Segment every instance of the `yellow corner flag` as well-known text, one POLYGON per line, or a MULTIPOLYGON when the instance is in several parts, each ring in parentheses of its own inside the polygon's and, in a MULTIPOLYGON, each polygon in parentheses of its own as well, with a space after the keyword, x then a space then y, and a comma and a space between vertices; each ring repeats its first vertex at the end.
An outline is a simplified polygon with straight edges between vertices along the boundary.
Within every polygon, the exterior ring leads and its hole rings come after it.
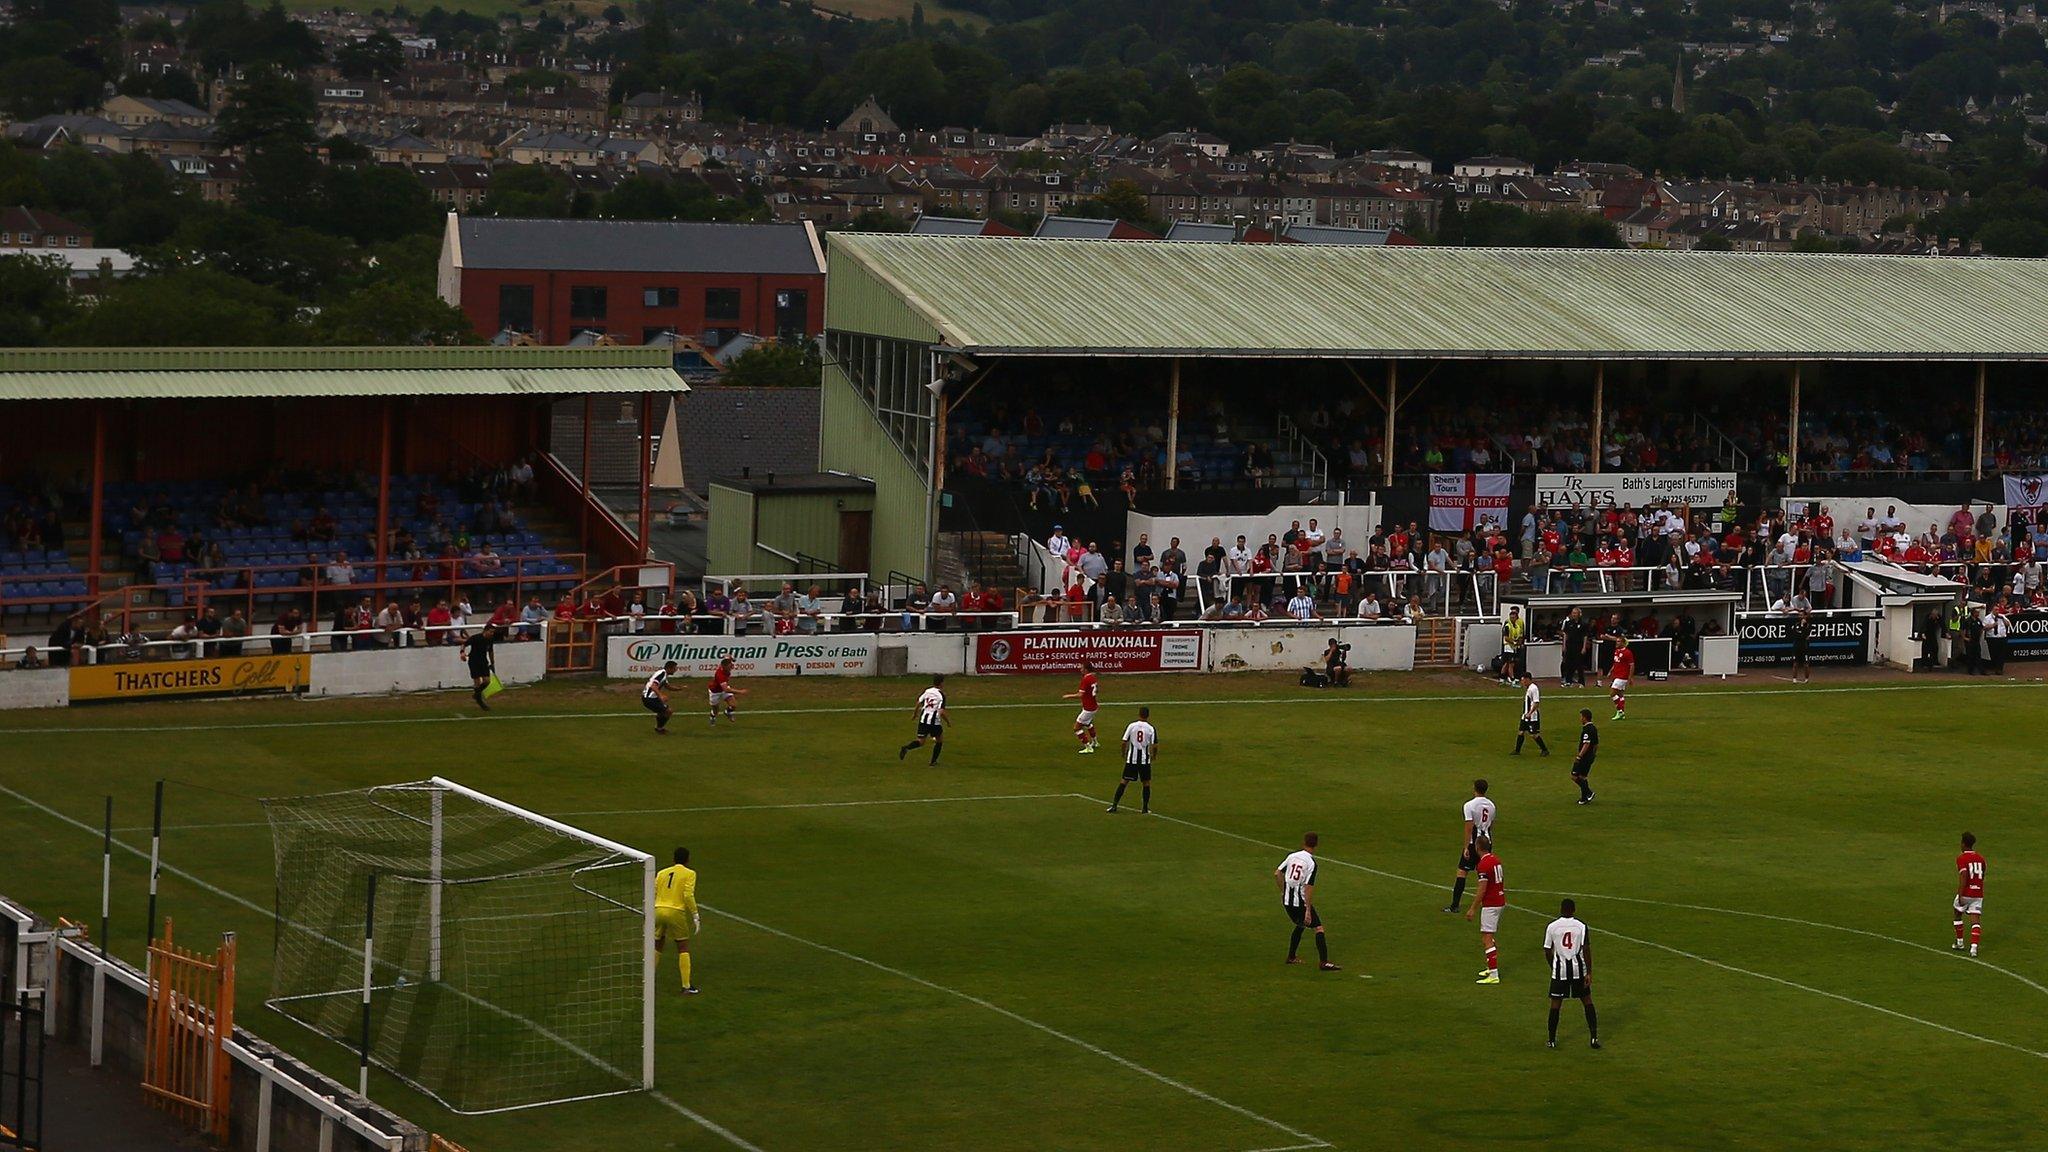
POLYGON ((493 672, 481 694, 486 698, 492 697, 504 691, 505 687, 497 675, 493 672))

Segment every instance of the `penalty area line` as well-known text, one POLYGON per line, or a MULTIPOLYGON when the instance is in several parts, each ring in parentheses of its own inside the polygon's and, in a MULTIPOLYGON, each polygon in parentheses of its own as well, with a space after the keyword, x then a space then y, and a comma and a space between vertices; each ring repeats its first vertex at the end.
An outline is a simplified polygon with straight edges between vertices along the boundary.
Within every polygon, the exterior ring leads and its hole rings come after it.
MULTIPOLYGON (((1713 968, 1770 982, 1869 1010, 1956 1036, 1995 1046, 2048 1061, 2048 1052, 1978 1034, 1807 984, 1733 965, 1668 945, 1603 928, 1599 931, 1626 942, 1672 954, 1713 968)), ((1440 890, 1441 884, 1320 854, 1318 861, 1421 887, 1440 890)), ((1154 818, 1282 852, 1289 851, 1285 846, 1153 811, 1154 818)), ((1510 905, 1515 910, 1542 918, 1546 914, 1524 906, 1510 905)), ((1082 793, 1073 793, 1072 797, 1098 804, 1105 801, 1082 793)), ((1660 904, 1664 902, 1623 898, 1613 898, 1633 903, 1660 904)), ((1704 911, 1728 911, 1701 906, 1670 905, 1704 911)), ((1861 935, 1877 935, 1856 929, 1836 929, 1861 935)), ((2032 981, 2008 972, 2004 973, 2038 988, 2032 981)), ((1524 889, 1545 894, 1558 893, 1524 889)), ((1838 926, 1806 923, 1832 928, 1838 926)), ((1585 899, 1604 898, 1590 895, 1585 899)))
POLYGON ((815 941, 723 909, 701 904, 703 910, 785 940, 879 971, 987 1010, 1100 1057, 1147 1078, 1304 1142, 1284 1147, 1291 1150, 1332 1147, 1328 1142, 1149 1068, 1091 1042, 1025 1016, 983 998, 822 942, 815 941))
MULTIPOLYGON (((765 1152, 761 1148, 660 1091, 648 1090, 647 1097, 745 1152, 765 1152)), ((170 864, 159 863, 163 872, 191 884, 212 895, 243 907, 265 917, 275 917, 276 911, 170 864)), ((0 792, 63 823, 98 838, 104 830, 74 818, 1 784, 0 792)), ((590 1056, 533 1023, 486 1002, 466 997, 493 1011, 534 1027, 550 1039, 561 1042, 580 1055, 590 1056)), ((148 859, 148 853, 117 838, 112 844, 137 858, 148 859)), ((611 1071, 617 1071, 593 1059, 594 1063, 611 1071)))

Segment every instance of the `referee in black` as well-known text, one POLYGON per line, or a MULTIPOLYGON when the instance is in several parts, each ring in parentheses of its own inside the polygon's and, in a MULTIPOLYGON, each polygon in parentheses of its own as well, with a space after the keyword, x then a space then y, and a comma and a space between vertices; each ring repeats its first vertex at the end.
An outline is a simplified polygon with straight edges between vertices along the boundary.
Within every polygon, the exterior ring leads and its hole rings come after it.
POLYGON ((1810 611, 1802 609, 1788 624, 1788 633, 1791 644, 1793 679, 1795 683, 1810 681, 1809 651, 1813 627, 1810 611))
POLYGON ((464 639, 457 654, 467 660, 468 670, 473 682, 473 697, 480 708, 489 712, 490 708, 484 697, 484 690, 495 673, 495 647, 498 642, 498 631, 496 625, 486 625, 478 635, 464 639))
POLYGON ((1571 770, 1572 779, 1580 791, 1580 797, 1577 803, 1583 805, 1593 802, 1595 795, 1589 784, 1589 776, 1596 760, 1599 743, 1599 734, 1591 710, 1582 708, 1580 714, 1582 721, 1581 737, 1571 770))

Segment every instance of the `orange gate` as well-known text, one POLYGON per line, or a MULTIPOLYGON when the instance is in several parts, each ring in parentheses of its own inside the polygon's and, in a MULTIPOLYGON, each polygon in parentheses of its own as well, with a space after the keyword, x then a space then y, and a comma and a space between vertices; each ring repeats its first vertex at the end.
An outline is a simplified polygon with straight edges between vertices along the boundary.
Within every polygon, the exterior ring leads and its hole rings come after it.
POLYGON ((173 945, 172 921, 167 917, 161 938, 150 945, 150 980, 143 1087, 156 1104, 224 1143, 228 1135, 231 1064, 223 1045, 232 1036, 235 987, 235 934, 224 933, 220 949, 213 956, 179 949, 173 945))

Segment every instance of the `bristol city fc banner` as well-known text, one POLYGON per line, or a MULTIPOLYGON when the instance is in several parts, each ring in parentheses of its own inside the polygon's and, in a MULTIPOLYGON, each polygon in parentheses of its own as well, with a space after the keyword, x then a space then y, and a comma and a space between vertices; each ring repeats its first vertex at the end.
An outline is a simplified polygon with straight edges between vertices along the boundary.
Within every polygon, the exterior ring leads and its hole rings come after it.
POLYGON ((1535 503, 1547 508, 1604 508, 1628 506, 1638 507, 1665 501, 1692 506, 1719 505, 1737 486, 1737 475, 1732 472, 1539 474, 1535 481, 1535 503))
POLYGON ((644 678, 661 669, 669 659, 678 662, 678 672, 685 677, 708 677, 728 655, 735 660, 734 674, 744 676, 827 675, 871 675, 875 672, 877 637, 872 634, 775 635, 751 636, 643 635, 612 636, 608 641, 607 672, 613 678, 644 678))
POLYGON ((1499 525, 1506 526, 1511 478, 1510 474, 1447 474, 1431 473, 1430 481, 1429 529, 1433 531, 1466 532, 1478 527, 1481 521, 1490 520, 1499 525))
POLYGON ((2004 490, 2004 501, 2009 510, 2035 510, 2048 504, 2048 475, 2016 475, 2008 474, 2003 476, 2004 490))
POLYGON ((1084 661, 1092 664, 1098 672, 1111 673, 1200 670, 1203 633, 1198 630, 1119 630, 982 633, 975 637, 975 673, 1078 673, 1084 661))

